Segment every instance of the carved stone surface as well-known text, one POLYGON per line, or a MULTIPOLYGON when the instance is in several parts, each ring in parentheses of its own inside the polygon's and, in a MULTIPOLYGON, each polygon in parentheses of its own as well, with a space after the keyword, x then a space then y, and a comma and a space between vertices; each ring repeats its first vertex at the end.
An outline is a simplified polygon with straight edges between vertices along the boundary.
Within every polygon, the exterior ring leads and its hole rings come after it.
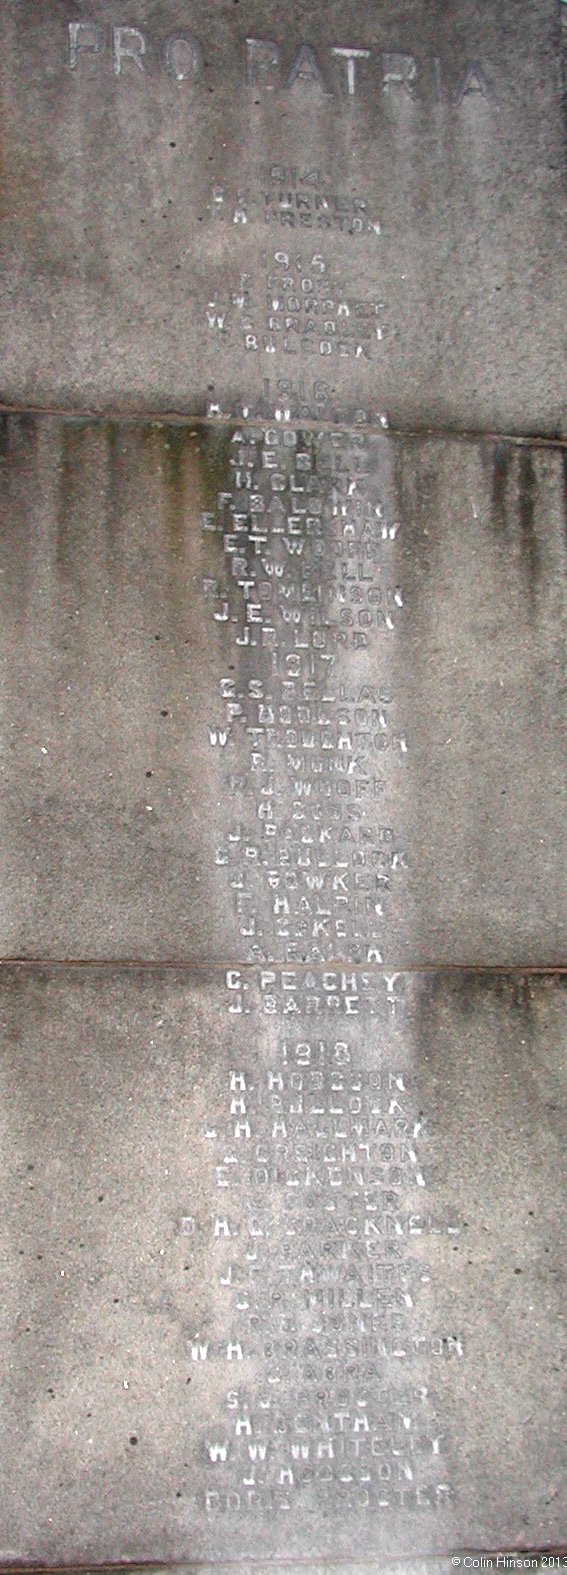
POLYGON ((402 424, 556 435, 565 430, 563 110, 560 21, 558 0, 427 0, 392 0, 306 7, 297 0, 242 0, 241 4, 138 0, 135 6, 98 0, 4 0, 0 18, 3 184, 3 282, 0 329, 4 397, 10 402, 150 408, 269 416, 289 406, 294 417, 353 418, 360 407, 402 424))
POLYGON ((0 1492, 2 1557, 42 1563, 188 1558, 376 1558, 477 1548, 550 1546, 565 1534, 560 1369, 565 1351, 557 1193, 564 1111, 565 979, 558 975, 389 974, 380 970, 264 969, 201 971, 66 967, 41 970, 18 965, 2 969, 2 1229, 3 1315, 10 1334, 10 1357, 1 1367, 4 1449, 0 1492))
POLYGON ((394 963, 550 964, 562 962, 566 942, 563 712, 565 571, 562 455, 544 447, 394 437, 357 430, 80 422, 14 417, 5 422, 0 590, 6 750, 2 784, 2 952, 14 956, 388 962, 394 963))
POLYGON ((0 7, 0 367, 0 667, 3 709, 0 784, 0 1275, 0 1566, 175 1566, 187 1575, 325 1575, 451 1575, 467 1550, 567 1548, 562 1375, 566 1354, 560 1182, 565 1153, 565 620, 567 484, 564 356, 566 7, 557 0, 319 0, 135 0, 5 0, 0 7))

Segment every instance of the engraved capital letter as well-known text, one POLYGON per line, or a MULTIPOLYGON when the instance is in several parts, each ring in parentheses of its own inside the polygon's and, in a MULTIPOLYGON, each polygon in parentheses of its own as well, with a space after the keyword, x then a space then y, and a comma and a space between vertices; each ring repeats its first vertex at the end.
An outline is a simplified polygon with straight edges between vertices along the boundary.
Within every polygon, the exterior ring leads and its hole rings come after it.
POLYGON ((355 96, 356 90, 356 72, 355 61, 362 58, 366 59, 370 58, 370 51, 366 49, 352 49, 340 47, 333 47, 330 52, 335 56, 345 59, 346 63, 347 81, 348 96, 355 96))
POLYGON ((285 83, 286 89, 294 86, 296 82, 308 87, 317 86, 324 94, 328 94, 328 89, 324 80, 316 53, 310 45, 302 43, 293 61, 285 83))
MULTIPOLYGON (((272 40, 266 40, 250 37, 246 39, 246 81, 248 86, 256 86, 260 85, 259 79, 268 73, 272 72, 279 65, 280 57, 280 51, 278 45, 272 40)), ((274 83, 269 81, 263 85, 273 90, 274 83)))
POLYGON ((480 95, 486 98, 490 96, 489 86, 481 67, 476 61, 468 65, 455 97, 455 103, 460 104, 464 98, 470 95, 480 95))
POLYGON ((69 65, 70 69, 76 69, 79 50, 91 50, 99 54, 104 48, 104 37, 102 28, 97 24, 90 22, 79 22, 68 23, 69 45, 69 65))
POLYGON ((203 51, 200 42, 194 35, 186 33, 171 34, 165 39, 162 50, 162 60, 167 74, 179 82, 189 78, 197 78, 201 73, 203 66, 203 51))
POLYGON ((417 63, 412 55, 400 53, 390 53, 382 55, 383 75, 383 89, 385 93, 390 94, 393 88, 401 87, 411 97, 413 96, 415 83, 417 76, 417 63))
POLYGON ((112 28, 113 50, 113 70, 116 75, 120 75, 122 68, 122 60, 127 58, 133 60, 141 71, 145 71, 144 61, 147 45, 145 36, 140 29, 127 26, 123 27, 117 26, 112 28))

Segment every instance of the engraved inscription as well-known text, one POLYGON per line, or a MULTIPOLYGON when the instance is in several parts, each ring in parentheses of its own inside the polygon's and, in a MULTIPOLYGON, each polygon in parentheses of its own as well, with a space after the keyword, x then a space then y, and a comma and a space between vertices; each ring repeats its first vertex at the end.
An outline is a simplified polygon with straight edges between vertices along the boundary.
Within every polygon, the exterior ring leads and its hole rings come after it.
MULTIPOLYGON (((434 1235, 459 1235, 458 1220, 438 1217, 423 1204, 430 1182, 424 1121, 416 1112, 411 1077, 398 1033, 400 1016, 383 1020, 369 1054, 346 1036, 281 1037, 276 1053, 228 1069, 223 1109, 217 1110, 214 1129, 207 1128, 217 1205, 210 1217, 210 1233, 222 1306, 223 1338, 211 1338, 196 1330, 189 1338, 190 1361, 226 1371, 224 1400, 200 1447, 211 1476, 205 1504, 209 1513, 274 1511, 284 1513, 316 1491, 318 1503, 365 1511, 440 1509, 452 1496, 445 1458, 446 1440, 436 1411, 435 1372, 444 1364, 464 1359, 464 1337, 421 1321, 421 1301, 432 1279, 426 1245, 434 1235)), ((387 987, 382 983, 382 1017, 387 987)))
MULTIPOLYGON (((376 102, 432 99, 460 105, 464 99, 485 99, 491 95, 491 86, 480 62, 463 59, 457 64, 451 59, 445 70, 439 56, 417 56, 407 53, 381 52, 361 44, 336 42, 319 54, 309 42, 290 43, 251 36, 242 39, 238 53, 241 83, 256 93, 292 93, 298 106, 327 96, 348 105, 361 93, 372 96, 376 102)), ((203 77, 204 41, 183 29, 159 38, 138 26, 136 21, 106 27, 85 18, 67 23, 67 64, 72 71, 78 71, 93 57, 102 57, 117 78, 127 81, 139 73, 148 78, 162 71, 175 83, 187 83, 203 77)))
POLYGON ((337 957, 380 962, 390 893, 405 881, 409 860, 395 817, 396 790, 404 774, 409 741, 392 690, 392 654, 404 614, 404 593, 396 573, 396 545, 401 526, 370 476, 363 433, 304 433, 282 426, 233 430, 228 448, 233 488, 217 495, 216 507, 203 514, 203 533, 218 540, 219 571, 205 579, 204 592, 211 617, 231 638, 235 659, 221 682, 217 710, 208 729, 209 746, 224 752, 228 796, 233 806, 232 827, 216 854, 217 865, 224 870, 245 958, 260 962, 282 953, 289 960, 320 962, 337 957), (247 774, 232 764, 237 739, 246 745, 247 774))
MULTIPOLYGON (((376 299, 360 298, 334 276, 321 253, 301 254, 278 249, 267 259, 264 302, 260 301, 251 275, 241 274, 228 299, 210 298, 206 310, 207 327, 216 335, 238 337, 245 352, 291 356, 316 356, 341 360, 369 361, 386 336, 384 304, 376 299)), ((240 193, 241 206, 234 211, 234 222, 247 223, 246 196, 240 193)))
POLYGON ((214 219, 241 225, 256 221, 286 229, 311 229, 323 232, 340 232, 349 236, 380 235, 381 227, 370 198, 334 191, 332 180, 317 167, 300 168, 284 163, 272 163, 261 168, 253 185, 232 188, 228 183, 218 182, 212 185, 209 211, 214 219))

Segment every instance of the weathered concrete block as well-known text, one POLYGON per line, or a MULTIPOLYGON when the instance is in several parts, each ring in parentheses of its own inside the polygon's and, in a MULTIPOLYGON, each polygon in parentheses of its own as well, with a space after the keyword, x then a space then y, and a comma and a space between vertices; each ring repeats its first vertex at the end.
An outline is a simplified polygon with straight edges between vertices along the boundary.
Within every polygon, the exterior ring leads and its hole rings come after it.
POLYGON ((360 408, 402 424, 555 435, 565 429, 564 324, 564 109, 558 0, 503 0, 491 8, 472 0, 410 0, 314 7, 263 0, 221 3, 138 0, 134 9, 100 0, 4 0, 0 24, 3 107, 3 281, 0 339, 4 399, 29 404, 155 409, 269 416, 289 405, 294 418, 353 418, 360 408))
POLYGON ((549 447, 395 438, 358 429, 105 423, 12 418, 5 425, 1 594, 6 751, 1 792, 3 825, 2 952, 14 956, 204 959, 489 964, 560 963, 565 954, 564 681, 565 550, 562 454, 549 447))
POLYGON ((372 969, 181 970, 92 968, 28 969, 2 968, 3 1293, 1 1557, 40 1564, 144 1560, 376 1559, 495 1547, 511 1550, 565 1543, 565 1497, 560 1370, 565 1348, 558 1199, 565 1093, 565 980, 560 976, 394 974, 372 969))

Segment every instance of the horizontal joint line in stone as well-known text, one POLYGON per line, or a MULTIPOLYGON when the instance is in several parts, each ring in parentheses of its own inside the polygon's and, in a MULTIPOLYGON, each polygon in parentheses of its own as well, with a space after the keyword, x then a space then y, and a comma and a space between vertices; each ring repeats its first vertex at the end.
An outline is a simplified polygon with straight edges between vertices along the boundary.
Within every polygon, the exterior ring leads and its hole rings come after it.
POLYGON ((347 960, 343 958, 335 958, 321 962, 288 962, 281 959, 267 958, 261 962, 250 962, 234 959, 209 961, 205 959, 85 958, 7 957, 0 958, 0 969, 57 970, 72 968, 87 970, 117 970, 174 971, 193 973, 222 973, 228 970, 237 970, 251 974, 274 968, 307 973, 323 973, 334 970, 356 970, 379 975, 406 974, 445 974, 464 973, 477 975, 542 976, 555 976, 567 973, 567 964, 461 963, 431 962, 412 964, 391 962, 383 963, 347 960))
MULTIPOLYGON (((323 1559, 298 1557, 291 1560, 272 1555, 267 1559, 248 1557, 234 1560, 228 1559, 152 1561, 124 1561, 118 1565, 89 1563, 85 1565, 0 1564, 0 1575, 47 1575, 118 1575, 119 1571, 131 1575, 166 1575, 170 1571, 180 1575, 193 1575, 200 1572, 251 1570, 293 1572, 299 1569, 321 1575, 328 1570, 337 1572, 343 1569, 370 1575, 390 1575, 394 1570, 399 1575, 439 1575, 452 1569, 452 1556, 445 1554, 431 1553, 423 1556, 417 1555, 411 1559, 393 1556, 369 1560, 345 1557, 337 1559, 327 1557, 323 1559)), ((506 1557, 518 1560, 527 1556, 534 1558, 566 1556, 567 1547, 557 1546, 542 1548, 526 1545, 509 1550, 474 1547, 472 1556, 493 1559, 506 1557)), ((471 1554, 470 1546, 461 1546, 458 1551, 461 1557, 471 1554)))
POLYGON ((290 417, 284 421, 273 415, 250 417, 228 412, 210 416, 175 410, 156 410, 139 408, 39 406, 24 404, 8 404, 0 401, 0 416, 25 416, 37 418, 55 418, 66 421, 113 422, 136 425, 159 425, 176 424, 216 428, 229 425, 237 425, 243 428, 256 428, 275 423, 283 429, 298 427, 304 430, 349 432, 354 429, 370 434, 386 435, 407 440, 421 440, 425 438, 469 442, 485 441, 562 450, 567 449, 567 438, 553 437, 540 433, 527 434, 523 433, 495 432, 489 429, 467 429, 454 426, 436 427, 424 422, 423 427, 406 427, 376 422, 357 422, 353 419, 334 420, 319 418, 290 417))

